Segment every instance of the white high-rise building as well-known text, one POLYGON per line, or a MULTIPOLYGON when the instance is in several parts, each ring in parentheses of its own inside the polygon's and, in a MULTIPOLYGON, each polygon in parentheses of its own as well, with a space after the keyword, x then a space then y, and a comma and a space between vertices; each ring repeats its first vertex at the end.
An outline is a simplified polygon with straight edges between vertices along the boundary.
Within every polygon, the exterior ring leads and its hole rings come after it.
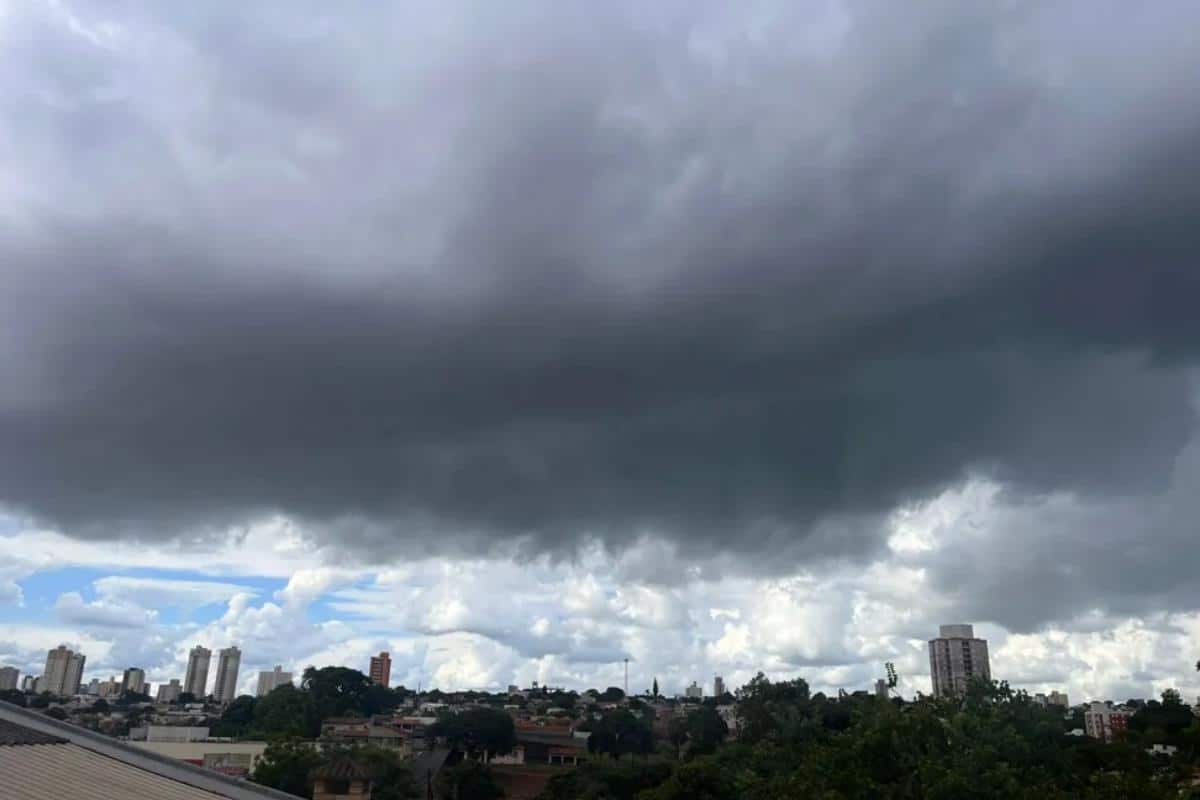
POLYGON ((292 683, 292 676, 291 672, 283 672, 280 665, 276 665, 272 671, 260 671, 259 673, 256 694, 260 697, 267 695, 277 687, 292 683))
POLYGON ((713 696, 720 699, 726 692, 726 687, 722 676, 717 675, 714 679, 714 685, 713 696))
POLYGON ((39 690, 48 691, 56 695, 61 695, 69 660, 74 653, 63 644, 49 651, 41 679, 39 683, 39 690))
POLYGON ((241 652, 235 645, 219 651, 217 672, 213 692, 214 700, 221 703, 227 703, 233 700, 237 694, 237 681, 241 652))
POLYGON ((71 695, 79 693, 81 688, 83 673, 86 660, 86 656, 81 653, 73 653, 68 662, 67 672, 64 681, 62 692, 65 695, 71 695))
POLYGON ((0 691, 9 690, 16 690, 18 686, 19 670, 13 667, 0 667, 0 691))
POLYGON ((145 671, 139 668, 129 668, 124 671, 122 682, 122 693, 127 692, 141 694, 146 694, 145 671))
POLYGON ((685 687, 685 698, 692 699, 703 699, 703 689, 694 680, 689 687, 685 687))
POLYGON ((199 645, 191 648, 183 686, 183 692, 192 694, 198 700, 206 696, 207 678, 211 657, 211 650, 199 645))
POLYGON ((48 652, 45 668, 41 679, 38 684, 38 692, 50 692, 58 697, 78 693, 86 657, 81 653, 75 653, 63 644, 48 652))
POLYGON ((40 680, 38 676, 26 675, 21 682, 21 691, 29 693, 33 693, 37 692, 38 685, 40 680))
POLYGON ((933 694, 937 697, 963 697, 972 679, 991 680, 987 641, 974 637, 972 625, 966 624, 940 625, 938 638, 929 641, 930 662, 933 694))

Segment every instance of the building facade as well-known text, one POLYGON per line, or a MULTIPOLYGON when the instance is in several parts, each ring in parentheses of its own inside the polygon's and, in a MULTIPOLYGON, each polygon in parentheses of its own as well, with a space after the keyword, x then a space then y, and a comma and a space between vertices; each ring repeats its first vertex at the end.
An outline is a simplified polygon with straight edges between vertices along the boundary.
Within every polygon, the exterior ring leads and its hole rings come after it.
POLYGON ((1122 707, 1114 707, 1098 702, 1093 702, 1084 712, 1085 730, 1088 736, 1108 742, 1112 741, 1120 736, 1125 732, 1131 713, 1122 707))
POLYGON ((62 688, 62 695, 72 695, 80 692, 86 659, 85 655, 81 653, 73 653, 69 659, 67 669, 62 688))
POLYGON ((50 692, 58 697, 78 693, 86 658, 82 653, 76 653, 65 646, 61 645, 48 652, 44 671, 37 687, 38 692, 50 692))
POLYGON ((124 671, 122 681, 122 693, 130 692, 140 694, 145 694, 146 690, 145 671, 139 668, 129 668, 124 671))
POLYGON ((182 688, 179 679, 172 679, 167 683, 159 685, 156 697, 157 702, 164 703, 172 703, 178 701, 182 692, 182 688))
POLYGON ((930 664, 933 693, 934 697, 963 697, 969 684, 973 679, 991 681, 990 667, 986 640, 974 636, 972 625, 964 624, 940 625, 939 637, 929 641, 930 664))
POLYGON ((216 701, 222 703, 231 702, 237 695, 237 680, 240 663, 241 652, 235 645, 219 651, 217 672, 213 692, 213 696, 216 701))
POLYGON ((1041 693, 1036 693, 1033 697, 1033 702, 1038 705, 1043 706, 1057 706, 1065 709, 1069 708, 1068 694, 1056 691, 1052 691, 1048 695, 1041 693))
POLYGON ((19 674, 19 670, 13 667, 0 667, 0 691, 7 690, 15 690, 18 688, 19 674))
POLYGON ((183 686, 183 692, 192 694, 197 700, 206 696, 207 678, 211 657, 211 650, 198 645, 189 652, 189 658, 183 686))
POLYGON ((690 699, 703 699, 703 689, 694 680, 685 690, 684 697, 690 699))
POLYGON ((717 675, 714 679, 713 696, 719 698, 726 694, 726 686, 722 676, 717 675))
POLYGON ((383 651, 377 656, 371 657, 369 668, 369 678, 374 683, 386 687, 390 686, 390 671, 391 661, 389 652, 383 651))
POLYGON ((276 665, 272 671, 260 671, 257 684, 256 695, 260 697, 267 695, 277 687, 292 683, 292 676, 291 672, 282 671, 281 665, 276 665))

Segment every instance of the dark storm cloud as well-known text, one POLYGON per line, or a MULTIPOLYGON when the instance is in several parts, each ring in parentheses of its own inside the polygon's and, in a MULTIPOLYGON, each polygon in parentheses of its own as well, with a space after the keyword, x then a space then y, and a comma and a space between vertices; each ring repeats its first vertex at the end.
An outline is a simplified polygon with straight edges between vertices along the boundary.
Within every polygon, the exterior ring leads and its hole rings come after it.
POLYGON ((17 13, 5 24, 31 41, 6 79, 4 159, 18 179, 0 193, 2 224, 0 499, 81 535, 177 532, 283 510, 360 545, 474 547, 528 536, 535 547, 563 549, 589 534, 618 545, 641 533, 752 551, 811 541, 820 553, 871 548, 878 514, 982 472, 1025 494, 1137 495, 1162 487, 1195 419, 1185 372, 1200 342, 1194 220, 1200 209, 1194 55, 1184 33, 1198 13, 1184 3, 1098 14, 1093 3, 985 12, 948 2, 911 7, 863 2, 796 12, 761 4, 745 17, 693 4, 655 11, 484 6, 463 14, 432 6, 400 20, 286 5, 245 16, 204 9, 156 20, 99 5, 70 20, 17 13), (823 527, 846 535, 804 538, 823 527))

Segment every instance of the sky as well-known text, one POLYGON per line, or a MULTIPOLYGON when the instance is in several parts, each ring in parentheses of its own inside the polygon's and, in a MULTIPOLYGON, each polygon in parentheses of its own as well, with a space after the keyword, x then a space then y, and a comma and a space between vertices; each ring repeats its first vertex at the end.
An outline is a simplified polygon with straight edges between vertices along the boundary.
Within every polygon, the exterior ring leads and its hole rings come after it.
POLYGON ((1200 53, 1192 41, 1200 6, 1179 0, 1136 5, 1113 0, 895 3, 881 0, 578 2, 439 0, 377 6, 300 2, 146 4, 91 0, 0 2, 0 661, 38 674, 48 649, 63 642, 88 654, 86 678, 142 666, 153 683, 182 676, 191 645, 242 647, 244 691, 260 669, 348 664, 364 670, 372 652, 391 651, 393 682, 455 690, 540 682, 576 688, 621 685, 628 657, 630 690, 743 683, 760 670, 826 690, 867 688, 894 661, 903 694, 930 691, 926 643, 943 623, 972 623, 990 642, 993 676, 1030 691, 1066 690, 1074 700, 1200 693, 1200 588, 1193 553, 1200 514, 1200 272, 1193 263, 1200 240, 1200 53))

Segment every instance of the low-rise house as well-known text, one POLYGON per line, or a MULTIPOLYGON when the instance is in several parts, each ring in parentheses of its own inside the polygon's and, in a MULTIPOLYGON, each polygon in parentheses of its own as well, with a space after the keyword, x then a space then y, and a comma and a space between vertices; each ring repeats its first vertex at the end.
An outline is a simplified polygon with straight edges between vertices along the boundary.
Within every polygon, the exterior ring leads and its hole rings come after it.
POLYGON ((488 762, 495 765, 522 765, 526 763, 525 758, 525 749, 523 745, 517 744, 510 753, 502 755, 492 755, 488 762))
POLYGON ((399 752, 406 752, 406 734, 390 726, 376 724, 370 720, 362 718, 332 718, 326 720, 322 726, 321 742, 325 743, 355 745, 369 745, 399 752))
POLYGON ((418 730, 422 730, 433 725, 437 722, 437 717, 431 716, 405 716, 401 717, 394 717, 389 724, 392 727, 406 734, 411 734, 418 730))
POLYGON ((571 732, 561 732, 525 729, 516 731, 518 744, 523 748, 522 757, 527 764, 536 763, 566 765, 575 765, 588 758, 587 739, 577 737, 571 732))
POLYGON ((183 726, 149 725, 130 729, 129 738, 133 740, 156 742, 190 742, 205 741, 210 738, 210 728, 205 726, 183 726))

